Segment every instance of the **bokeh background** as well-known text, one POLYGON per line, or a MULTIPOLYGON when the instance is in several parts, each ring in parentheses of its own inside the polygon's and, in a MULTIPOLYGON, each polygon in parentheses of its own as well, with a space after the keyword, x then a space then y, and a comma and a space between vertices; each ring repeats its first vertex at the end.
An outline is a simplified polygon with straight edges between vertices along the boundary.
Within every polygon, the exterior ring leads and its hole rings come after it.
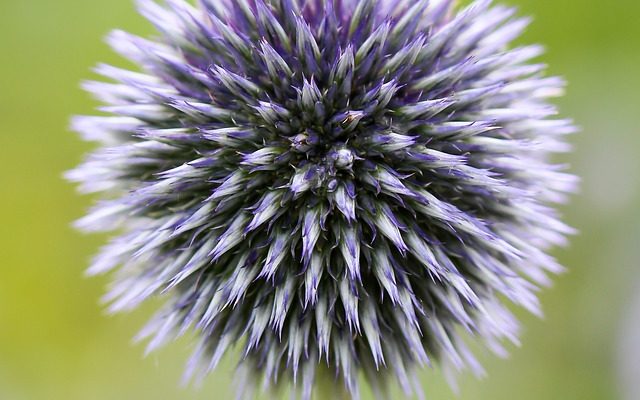
MULTIPOLYGON (((140 34, 151 33, 151 27, 136 14, 131 0, 90 1, 82 0, 0 0, 0 399, 231 399, 231 359, 199 388, 179 386, 181 372, 191 347, 187 339, 145 359, 142 345, 132 345, 131 339, 157 304, 127 315, 106 316, 98 303, 108 278, 85 278, 82 271, 104 237, 84 237, 69 226, 90 205, 90 199, 76 195, 72 186, 61 179, 61 173, 75 165, 90 147, 67 130, 70 114, 90 113, 95 104, 78 86, 80 80, 93 77, 90 68, 99 61, 127 65, 109 50, 101 39, 111 28, 120 27, 140 34)), ((570 270, 540 295, 547 315, 543 321, 519 312, 524 328, 523 345, 506 361, 481 353, 489 377, 479 381, 470 376, 461 376, 459 400, 486 399, 640 400, 640 297, 640 232, 640 2, 633 0, 506 0, 536 18, 523 41, 545 43, 550 71, 569 79, 568 95, 559 102, 564 115, 573 117, 584 130, 572 138, 576 151, 566 159, 583 179, 582 191, 564 210, 567 220, 582 232, 572 240, 572 246, 555 253, 570 270)), ((421 374, 428 400, 457 398, 436 370, 421 374)))

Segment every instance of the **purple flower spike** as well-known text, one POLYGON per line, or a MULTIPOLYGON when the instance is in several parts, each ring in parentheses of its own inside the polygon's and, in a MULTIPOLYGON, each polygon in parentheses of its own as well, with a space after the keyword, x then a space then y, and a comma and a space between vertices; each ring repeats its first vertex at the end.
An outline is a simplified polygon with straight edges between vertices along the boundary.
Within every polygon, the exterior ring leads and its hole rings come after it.
POLYGON ((389 377, 408 393, 421 391, 412 375, 419 366, 434 364, 483 373, 462 337, 465 330, 500 355, 503 341, 518 342, 518 323, 502 302, 503 298, 539 314, 535 292, 563 268, 546 252, 573 231, 561 222, 552 205, 563 201, 576 187, 576 178, 549 161, 553 154, 569 150, 564 136, 575 131, 571 121, 551 118, 557 111, 546 100, 562 93, 562 79, 544 77, 544 65, 530 62, 542 52, 539 46, 508 47, 527 25, 529 19, 513 19, 514 10, 479 0, 456 13, 450 0, 200 0, 196 6, 182 0, 138 0, 139 10, 161 33, 152 41, 117 30, 107 40, 117 52, 141 67, 139 73, 101 64, 96 70, 112 83, 89 82, 84 87, 104 103, 107 116, 75 118, 72 128, 102 146, 67 176, 85 192, 101 192, 105 197, 77 225, 85 231, 119 231, 119 235, 95 258, 90 274, 118 269, 108 300, 112 311, 129 310, 152 296, 163 295, 167 305, 140 334, 152 350, 191 329, 197 332, 198 347, 187 369, 189 377, 204 377, 233 346, 242 351, 240 397, 248 398, 260 380, 267 388, 292 383, 300 398, 310 399, 319 365, 334 374, 354 399, 359 397, 358 375, 362 373, 379 397, 386 398, 389 377))

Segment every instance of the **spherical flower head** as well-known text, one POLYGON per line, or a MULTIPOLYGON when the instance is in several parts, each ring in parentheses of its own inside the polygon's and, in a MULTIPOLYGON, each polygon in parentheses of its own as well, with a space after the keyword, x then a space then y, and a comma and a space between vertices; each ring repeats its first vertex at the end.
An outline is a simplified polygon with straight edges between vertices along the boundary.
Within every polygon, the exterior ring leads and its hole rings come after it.
POLYGON ((539 46, 508 47, 529 21, 512 17, 515 11, 480 0, 456 12, 452 0, 202 0, 195 5, 182 0, 139 0, 139 9, 161 34, 150 40, 116 30, 107 39, 114 49, 140 67, 140 73, 101 64, 96 71, 114 82, 88 82, 85 87, 105 104, 106 115, 74 118, 74 129, 102 145, 68 176, 85 192, 102 192, 103 200, 77 225, 89 231, 118 231, 118 235, 102 250, 89 270, 92 274, 118 269, 108 300, 112 311, 130 310, 151 296, 162 295, 167 305, 140 334, 152 350, 193 329, 199 343, 187 370, 188 376, 205 376, 232 347, 240 351, 241 396, 247 397, 260 380, 267 388, 290 382, 302 398, 309 400, 318 371, 330 371, 355 399, 359 397, 358 375, 362 372, 375 391, 385 396, 388 378, 394 378, 408 394, 417 388, 411 374, 420 366, 431 364, 483 372, 463 341, 467 332, 501 355, 503 341, 518 342, 518 323, 503 303, 504 299, 539 314, 535 291, 563 268, 546 252, 573 231, 559 220, 552 206, 574 189, 576 179, 550 160, 554 153, 568 151, 564 136, 575 130, 570 121, 551 118, 557 112, 546 100, 562 93, 562 80, 543 76, 545 65, 530 62, 542 52, 539 46))

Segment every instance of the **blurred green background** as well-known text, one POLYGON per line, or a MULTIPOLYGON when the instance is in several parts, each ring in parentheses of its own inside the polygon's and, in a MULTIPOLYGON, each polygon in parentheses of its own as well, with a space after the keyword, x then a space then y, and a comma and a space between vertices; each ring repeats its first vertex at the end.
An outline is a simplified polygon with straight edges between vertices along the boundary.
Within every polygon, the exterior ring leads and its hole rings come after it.
MULTIPOLYGON (((142 345, 131 345, 131 339, 157 304, 128 315, 105 316, 98 302, 108 281, 106 277, 86 279, 82 271, 104 237, 84 237, 68 226, 90 205, 90 199, 76 195, 72 186, 61 179, 62 172, 77 164, 89 147, 67 129, 70 114, 90 113, 95 104, 78 86, 80 81, 93 76, 89 69, 100 60, 125 65, 101 40, 110 29, 118 27, 143 34, 152 30, 135 12, 131 0, 90 1, 82 0, 0 0, 0 268, 0 399, 230 399, 231 359, 199 388, 179 386, 181 372, 190 349, 188 339, 144 359, 142 345)), ((464 374, 460 380, 460 399, 532 399, 595 400, 623 398, 624 384, 640 381, 640 365, 634 359, 640 339, 630 334, 640 313, 632 311, 632 296, 640 287, 640 146, 640 2, 633 0, 508 0, 535 19, 524 41, 545 43, 550 71, 569 79, 568 95, 559 101, 564 115, 574 117, 584 131, 572 138, 576 150, 567 160, 583 179, 582 193, 563 209, 568 221, 581 231, 570 247, 555 253, 570 270, 541 295, 546 313, 545 321, 519 312, 524 327, 523 348, 513 350, 509 362, 481 353, 489 377, 481 381, 464 374)), ((422 373, 427 399, 456 399, 437 371, 422 373)), ((640 399, 628 389, 625 399, 640 399)))

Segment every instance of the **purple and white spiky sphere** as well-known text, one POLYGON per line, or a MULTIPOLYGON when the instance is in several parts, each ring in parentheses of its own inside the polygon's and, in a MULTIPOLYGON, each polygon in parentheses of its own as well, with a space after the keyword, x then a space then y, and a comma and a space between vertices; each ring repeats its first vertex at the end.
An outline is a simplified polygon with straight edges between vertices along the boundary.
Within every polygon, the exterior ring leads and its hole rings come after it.
POLYGON ((163 294, 168 304, 140 335, 150 338, 150 350, 189 330, 197 329, 199 344, 187 373, 205 375, 234 344, 242 351, 239 373, 252 382, 263 378, 266 386, 292 381, 304 399, 310 398, 317 367, 324 362, 354 397, 358 396, 357 374, 364 372, 373 388, 384 395, 386 378, 393 377, 410 393, 412 370, 433 360, 442 365, 482 371, 461 338, 461 331, 469 332, 500 354, 502 340, 517 342, 518 324, 502 302, 503 297, 538 314, 537 287, 548 283, 547 275, 562 269, 546 251, 562 242, 571 229, 559 221, 551 204, 562 202, 577 180, 548 159, 552 154, 569 150, 563 138, 575 130, 570 121, 549 118, 557 112, 545 99, 562 93, 562 80, 543 76, 544 65, 529 62, 541 53, 540 46, 507 47, 527 25, 528 19, 511 19, 515 11, 480 0, 455 14, 452 0, 201 0, 196 7, 182 0, 167 0, 165 5, 139 0, 140 11, 162 34, 151 41, 117 30, 108 37, 112 48, 141 67, 140 73, 101 64, 96 71, 115 83, 89 82, 84 87, 105 103, 106 116, 76 117, 73 128, 102 146, 68 176, 85 192, 103 192, 105 198, 77 225, 89 231, 116 231, 120 233, 96 258, 89 272, 101 273, 118 268, 108 299, 113 311, 130 309, 152 296, 163 294))

